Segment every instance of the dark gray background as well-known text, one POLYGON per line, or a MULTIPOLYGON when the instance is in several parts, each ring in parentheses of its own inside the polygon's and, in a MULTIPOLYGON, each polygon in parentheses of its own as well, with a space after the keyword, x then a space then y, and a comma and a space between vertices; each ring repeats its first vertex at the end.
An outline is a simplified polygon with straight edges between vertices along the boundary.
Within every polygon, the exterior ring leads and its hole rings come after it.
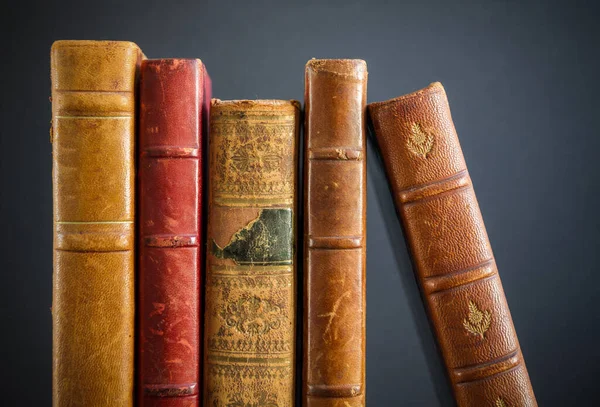
MULTIPOLYGON (((135 41, 149 57, 201 57, 212 75, 215 97, 303 99, 303 70, 308 58, 365 58, 369 69, 369 101, 380 101, 418 89, 437 79, 444 84, 504 285, 536 395, 541 406, 592 406, 600 403, 600 325, 599 292, 600 173, 597 161, 600 149, 600 89, 596 76, 600 71, 598 9, 592 2, 422 2, 364 1, 326 2, 199 1, 179 2, 142 0, 127 2, 107 1, 3 2, 0 19, 2 28, 0 158, 1 274, 1 400, 14 405, 49 405, 51 396, 51 301, 52 247, 51 150, 48 133, 50 116, 49 50, 56 39, 118 39, 135 41)), ((452 406, 451 395, 420 298, 377 150, 371 142, 368 157, 368 354, 367 400, 370 406, 452 406)))

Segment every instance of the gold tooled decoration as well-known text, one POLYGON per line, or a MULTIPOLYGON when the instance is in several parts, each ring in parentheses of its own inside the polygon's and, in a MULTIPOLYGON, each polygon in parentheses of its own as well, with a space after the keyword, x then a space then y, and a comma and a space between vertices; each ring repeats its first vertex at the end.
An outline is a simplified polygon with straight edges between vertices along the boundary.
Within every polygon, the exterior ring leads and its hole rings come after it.
POLYGON ((467 331, 484 339, 484 335, 490 327, 492 314, 488 311, 481 311, 473 301, 469 301, 469 311, 468 318, 463 319, 463 325, 467 331))
POLYGON ((495 406, 498 407, 508 407, 504 401, 499 397, 496 401, 495 406))
POLYGON ((423 130, 420 124, 414 123, 411 126, 411 133, 407 141, 407 146, 409 150, 415 154, 424 158, 427 158, 427 154, 431 153, 434 143, 434 136, 430 133, 423 130))

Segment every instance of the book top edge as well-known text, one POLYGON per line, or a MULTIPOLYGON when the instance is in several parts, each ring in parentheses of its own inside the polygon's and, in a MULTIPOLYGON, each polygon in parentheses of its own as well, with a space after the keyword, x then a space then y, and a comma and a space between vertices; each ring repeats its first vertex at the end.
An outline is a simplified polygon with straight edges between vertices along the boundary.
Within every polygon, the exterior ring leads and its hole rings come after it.
POLYGON ((206 67, 200 59, 196 58, 159 58, 157 59, 143 59, 141 66, 141 70, 144 72, 154 72, 158 74, 163 70, 172 71, 178 71, 182 69, 186 69, 196 71, 206 71, 206 67))
POLYGON ((144 61, 145 64, 171 63, 188 63, 203 64, 202 60, 199 58, 149 58, 144 61))
POLYGON ((365 61, 360 59, 313 59, 307 61, 306 68, 307 73, 327 73, 342 76, 355 77, 359 79, 362 79, 367 76, 367 65, 365 61))
POLYGON ((293 100, 262 99, 250 100, 222 100, 213 98, 211 101, 211 107, 213 108, 217 107, 222 110, 236 111, 241 110, 284 110, 282 111, 293 109, 300 110, 300 102, 293 100))
POLYGON ((439 82, 433 82, 426 87, 416 91, 400 96, 385 101, 377 102, 373 102, 368 104, 369 110, 375 109, 398 102, 403 102, 417 97, 421 97, 437 93, 445 93, 443 85, 439 82))
POLYGON ((129 48, 140 49, 138 45, 133 42, 129 41, 119 41, 103 40, 99 41, 95 40, 56 40, 52 45, 52 49, 53 51, 60 48, 85 47, 97 47, 101 48, 110 47, 129 48))

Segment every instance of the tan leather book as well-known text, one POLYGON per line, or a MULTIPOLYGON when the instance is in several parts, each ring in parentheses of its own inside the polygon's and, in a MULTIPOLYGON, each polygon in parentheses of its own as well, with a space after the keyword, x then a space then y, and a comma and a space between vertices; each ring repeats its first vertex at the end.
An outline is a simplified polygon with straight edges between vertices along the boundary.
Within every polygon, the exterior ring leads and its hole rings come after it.
POLYGON ((52 313, 53 321, 53 406, 127 406, 133 403, 134 335, 134 155, 136 81, 143 55, 135 44, 127 42, 89 41, 58 41, 53 44, 51 52, 54 229, 54 264, 52 313))
POLYGON ((300 110, 298 102, 270 100, 242 101, 228 101, 212 100, 209 137, 207 252, 205 318, 205 345, 204 406, 269 406, 290 407, 294 405, 295 362, 296 244, 296 214, 297 152, 300 110))
POLYGON ((462 407, 513 407, 537 406, 486 231, 451 116, 446 94, 440 82, 421 90, 386 102, 369 104, 368 108, 391 186, 396 206, 402 220, 416 272, 458 405, 462 407))
POLYGON ((363 60, 313 60, 306 64, 305 93, 305 168, 304 289, 303 405, 307 407, 361 407, 365 405, 366 283, 366 157, 365 151, 367 67, 363 60))

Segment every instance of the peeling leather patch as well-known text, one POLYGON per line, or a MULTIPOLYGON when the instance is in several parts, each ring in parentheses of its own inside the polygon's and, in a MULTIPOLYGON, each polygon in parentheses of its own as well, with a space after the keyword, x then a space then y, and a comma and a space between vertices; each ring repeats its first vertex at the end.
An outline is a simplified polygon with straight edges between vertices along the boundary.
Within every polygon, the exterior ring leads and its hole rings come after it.
POLYGON ((293 245, 292 224, 292 210, 288 208, 264 209, 260 210, 258 217, 236 232, 228 244, 222 248, 212 239, 212 254, 219 259, 230 259, 239 264, 271 265, 286 264, 292 264, 292 249, 293 245))

